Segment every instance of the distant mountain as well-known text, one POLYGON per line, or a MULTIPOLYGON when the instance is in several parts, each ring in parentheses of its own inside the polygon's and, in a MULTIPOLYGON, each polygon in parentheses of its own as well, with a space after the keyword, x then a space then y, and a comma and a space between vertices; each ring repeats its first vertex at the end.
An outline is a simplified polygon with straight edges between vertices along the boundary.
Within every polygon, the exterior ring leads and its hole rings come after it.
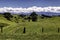
POLYGON ((56 16, 60 15, 60 13, 48 12, 37 12, 38 15, 44 14, 45 15, 54 16, 52 15, 56 16))
MULTIPOLYGON (((36 12, 36 14, 40 15, 45 14, 43 15, 54 16, 52 15, 56 16, 60 15, 60 13, 48 12, 36 12)), ((20 13, 18 14, 30 15, 32 13, 20 13)))

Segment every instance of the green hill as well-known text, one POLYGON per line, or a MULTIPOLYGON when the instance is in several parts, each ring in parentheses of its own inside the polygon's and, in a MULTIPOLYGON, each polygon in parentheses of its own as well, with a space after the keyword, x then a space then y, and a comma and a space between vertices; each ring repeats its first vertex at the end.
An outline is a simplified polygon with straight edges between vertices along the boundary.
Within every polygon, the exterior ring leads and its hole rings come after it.
POLYGON ((21 17, 18 22, 20 23, 16 23, 15 21, 16 21, 14 18, 10 20, 12 21, 8 21, 5 17, 4 19, 3 15, 0 15, 0 23, 5 23, 10 25, 4 27, 3 29, 3 33, 0 32, 0 39, 3 40, 60 40, 60 33, 58 33, 58 28, 60 28, 60 17, 56 17, 50 18, 40 19, 42 18, 38 17, 38 21, 36 22, 31 22, 33 21, 27 22, 29 21, 23 20, 26 22, 22 22, 23 19, 21 17), (26 33, 23 33, 24 29, 23 31, 24 27, 26 28, 26 33), (42 29, 43 27, 43 31, 42 33, 42 29))

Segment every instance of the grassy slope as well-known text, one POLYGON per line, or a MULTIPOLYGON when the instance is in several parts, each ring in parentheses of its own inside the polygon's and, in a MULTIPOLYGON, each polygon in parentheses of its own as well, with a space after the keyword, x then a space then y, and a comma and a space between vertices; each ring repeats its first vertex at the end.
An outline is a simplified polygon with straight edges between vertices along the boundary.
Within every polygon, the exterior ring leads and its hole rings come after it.
POLYGON ((3 38, 3 40, 7 39, 10 40, 8 39, 12 40, 11 39, 15 40, 16 37, 16 40, 18 39, 21 40, 60 40, 59 36, 60 38, 60 35, 58 32, 57 34, 57 28, 60 27, 60 17, 51 18, 49 19, 50 18, 46 19, 38 19, 38 22, 34 22, 30 21, 32 22, 26 22, 28 21, 24 22, 19 21, 19 23, 15 23, 14 21, 9 21, 5 19, 5 18, 0 15, 0 23, 6 23, 10 25, 8 26, 3 28, 4 32, 2 33, 0 33, 0 39, 2 40, 3 38), (26 32, 27 33, 23 34, 23 28, 26 27, 26 32), (42 31, 42 26, 44 28, 44 32, 42 33, 41 29, 42 31))

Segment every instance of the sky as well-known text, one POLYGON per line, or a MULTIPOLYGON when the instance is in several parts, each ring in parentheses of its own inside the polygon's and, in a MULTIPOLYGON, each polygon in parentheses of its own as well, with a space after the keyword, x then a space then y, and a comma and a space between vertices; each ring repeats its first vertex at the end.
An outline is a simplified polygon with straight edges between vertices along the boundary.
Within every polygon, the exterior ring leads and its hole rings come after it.
POLYGON ((60 0, 0 0, 0 7, 24 7, 25 8, 35 6, 41 7, 54 6, 60 6, 60 0))
POLYGON ((38 12, 56 12, 60 13, 60 0, 0 0, 0 12, 12 12, 19 13, 23 12, 28 13, 33 11, 38 12))

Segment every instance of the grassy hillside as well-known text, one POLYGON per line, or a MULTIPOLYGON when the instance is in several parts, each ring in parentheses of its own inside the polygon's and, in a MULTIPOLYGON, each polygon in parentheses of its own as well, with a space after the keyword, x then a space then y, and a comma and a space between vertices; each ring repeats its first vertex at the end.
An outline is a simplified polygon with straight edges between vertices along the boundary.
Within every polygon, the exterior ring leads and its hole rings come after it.
POLYGON ((3 40, 60 40, 60 33, 58 33, 58 28, 60 28, 60 17, 47 18, 43 19, 42 19, 39 17, 37 22, 31 22, 33 21, 27 22, 29 21, 22 22, 23 19, 20 18, 19 21, 19 23, 16 23, 14 18, 13 20, 12 18, 12 21, 8 21, 7 19, 2 16, 4 15, 0 15, 0 23, 6 23, 10 25, 4 27, 3 29, 3 33, 0 32, 0 39, 3 40), (26 33, 23 33, 24 26, 26 29, 26 33), (42 33, 42 29, 43 27, 43 31, 42 33))

